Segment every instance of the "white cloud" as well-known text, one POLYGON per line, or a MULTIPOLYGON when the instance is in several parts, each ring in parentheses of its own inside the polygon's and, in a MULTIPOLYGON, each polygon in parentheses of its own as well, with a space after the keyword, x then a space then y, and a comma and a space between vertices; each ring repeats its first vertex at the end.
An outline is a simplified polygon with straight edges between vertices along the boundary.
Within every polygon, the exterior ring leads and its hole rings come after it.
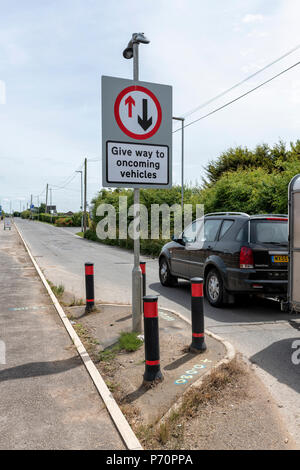
POLYGON ((242 18, 242 22, 245 23, 260 23, 262 22, 264 18, 263 15, 259 14, 247 14, 242 18))

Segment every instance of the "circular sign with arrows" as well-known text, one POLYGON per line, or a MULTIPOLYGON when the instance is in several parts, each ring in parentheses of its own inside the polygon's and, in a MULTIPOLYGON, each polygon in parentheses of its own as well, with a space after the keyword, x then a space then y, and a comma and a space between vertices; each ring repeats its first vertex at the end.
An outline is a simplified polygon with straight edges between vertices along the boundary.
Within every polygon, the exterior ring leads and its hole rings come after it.
POLYGON ((122 90, 119 94, 115 102, 114 109, 115 118, 120 129, 129 137, 139 140, 147 139, 153 136, 158 130, 161 124, 162 114, 160 103, 154 94, 146 88, 141 86, 131 86, 122 90))

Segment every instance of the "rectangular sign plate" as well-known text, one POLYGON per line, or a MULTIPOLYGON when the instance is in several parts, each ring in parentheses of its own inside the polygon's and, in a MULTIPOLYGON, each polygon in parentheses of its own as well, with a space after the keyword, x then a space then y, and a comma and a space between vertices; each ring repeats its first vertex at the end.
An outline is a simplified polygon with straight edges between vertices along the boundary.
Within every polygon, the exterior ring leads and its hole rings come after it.
POLYGON ((145 184, 152 185, 169 185, 169 150, 168 146, 162 146, 156 145, 115 142, 108 141, 106 144, 107 173, 106 177, 108 183, 122 183, 125 185, 141 181, 145 184))
POLYGON ((104 187, 161 188, 170 188, 172 184, 172 90, 170 86, 103 76, 102 81, 102 183, 104 187))

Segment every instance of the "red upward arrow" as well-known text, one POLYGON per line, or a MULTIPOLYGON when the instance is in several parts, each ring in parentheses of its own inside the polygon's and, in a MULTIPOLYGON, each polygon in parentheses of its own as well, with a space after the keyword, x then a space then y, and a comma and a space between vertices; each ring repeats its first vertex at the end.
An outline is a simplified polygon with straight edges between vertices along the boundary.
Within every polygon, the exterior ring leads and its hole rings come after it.
POLYGON ((132 118, 132 106, 135 106, 135 101, 131 96, 127 96, 129 97, 125 100, 125 106, 128 105, 128 117, 131 118, 132 118))

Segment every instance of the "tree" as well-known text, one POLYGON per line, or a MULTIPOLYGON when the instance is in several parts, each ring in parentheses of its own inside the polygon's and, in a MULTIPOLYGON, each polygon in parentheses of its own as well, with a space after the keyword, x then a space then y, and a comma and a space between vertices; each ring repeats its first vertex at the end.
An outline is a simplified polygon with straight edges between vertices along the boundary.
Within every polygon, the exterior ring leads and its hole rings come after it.
POLYGON ((270 173, 275 170, 283 171, 282 163, 290 160, 296 157, 300 160, 300 141, 297 141, 295 145, 291 143, 291 150, 287 151, 285 143, 281 141, 272 147, 270 147, 266 144, 259 145, 252 151, 245 147, 241 147, 231 148, 227 151, 222 153, 216 160, 210 162, 204 167, 206 174, 206 180, 204 177, 204 186, 206 187, 214 183, 220 179, 225 172, 232 171, 261 168, 270 173))

